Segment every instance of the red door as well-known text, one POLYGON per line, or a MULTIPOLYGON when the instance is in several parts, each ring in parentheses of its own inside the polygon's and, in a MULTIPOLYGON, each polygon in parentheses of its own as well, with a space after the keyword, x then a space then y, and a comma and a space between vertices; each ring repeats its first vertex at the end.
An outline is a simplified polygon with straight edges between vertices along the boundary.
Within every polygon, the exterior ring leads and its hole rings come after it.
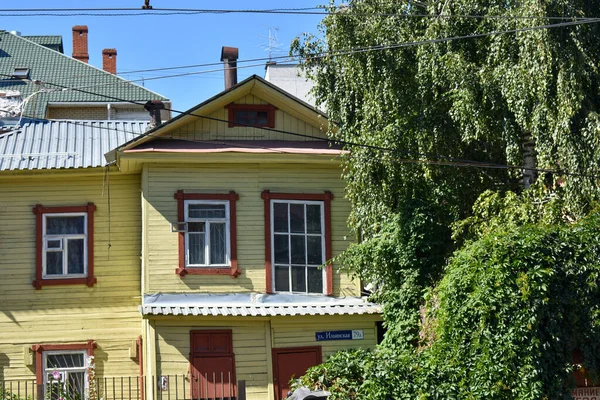
POLYGON ((224 399, 228 400, 236 398, 235 360, 232 350, 232 342, 231 331, 191 331, 190 343, 191 385, 192 399, 224 399))
POLYGON ((273 349, 273 357, 274 379, 275 394, 276 400, 282 400, 286 398, 289 391, 289 382, 292 377, 298 378, 304 374, 308 368, 322 363, 321 346, 317 347, 307 347, 287 348, 273 349))

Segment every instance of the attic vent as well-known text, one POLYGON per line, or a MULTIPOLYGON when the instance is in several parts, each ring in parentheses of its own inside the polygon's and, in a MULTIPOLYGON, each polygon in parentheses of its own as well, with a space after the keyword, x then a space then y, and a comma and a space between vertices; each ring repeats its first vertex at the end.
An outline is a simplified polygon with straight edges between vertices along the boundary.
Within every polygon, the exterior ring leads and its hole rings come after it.
POLYGON ((15 68, 12 75, 12 78, 17 79, 29 79, 29 68, 15 68))

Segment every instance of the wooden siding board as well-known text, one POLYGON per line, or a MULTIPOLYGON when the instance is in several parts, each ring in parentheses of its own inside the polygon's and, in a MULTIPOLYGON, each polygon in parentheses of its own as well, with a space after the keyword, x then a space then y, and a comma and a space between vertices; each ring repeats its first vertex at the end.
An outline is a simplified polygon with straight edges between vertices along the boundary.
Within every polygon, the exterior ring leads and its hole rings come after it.
POLYGON ((103 173, 71 174, 47 172, 46 174, 31 174, 25 179, 12 176, 0 178, 0 288, 0 333, 0 361, 3 379, 34 379, 34 370, 24 365, 22 347, 36 344, 79 343, 92 339, 97 342, 96 360, 99 374, 115 376, 137 376, 138 365, 128 357, 130 343, 139 335, 141 318, 137 309, 139 302, 140 247, 141 229, 139 203, 139 176, 111 174, 110 187, 111 194, 110 237, 109 228, 108 201, 103 173), (41 290, 35 290, 31 283, 35 275, 35 217, 30 210, 36 204, 51 206, 86 205, 89 201, 96 204, 94 235, 95 273, 98 283, 92 288, 82 285, 45 287, 41 290))
MULTIPOLYGON (((144 199, 147 203, 144 219, 147 223, 144 234, 148 244, 147 260, 148 266, 148 276, 147 293, 164 292, 232 292, 264 291, 266 287, 264 267, 264 208, 260 193, 266 189, 276 192, 293 192, 322 193, 327 190, 332 191, 335 197, 332 207, 333 256, 337 255, 349 245, 351 236, 345 222, 351 206, 344 198, 344 184, 340 177, 340 170, 336 165, 268 164, 210 164, 184 167, 172 164, 149 164, 146 169, 148 183, 144 189, 144 199), (238 249, 238 262, 243 274, 234 280, 228 276, 191 275, 181 278, 174 272, 178 263, 178 244, 177 233, 170 232, 171 223, 177 222, 176 201, 172 194, 181 189, 189 192, 210 193, 226 193, 233 189, 240 197, 237 203, 238 249)), ((335 273, 334 278, 334 295, 360 295, 358 284, 346 275, 335 273)))

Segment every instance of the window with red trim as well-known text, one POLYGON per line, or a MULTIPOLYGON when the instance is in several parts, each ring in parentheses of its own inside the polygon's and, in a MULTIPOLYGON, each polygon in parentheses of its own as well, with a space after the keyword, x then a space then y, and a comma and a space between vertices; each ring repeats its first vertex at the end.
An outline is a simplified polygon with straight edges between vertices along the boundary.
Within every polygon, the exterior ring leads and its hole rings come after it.
POLYGON ((93 203, 89 203, 85 206, 48 207, 38 204, 33 208, 33 212, 36 216, 36 278, 32 283, 35 288, 40 290, 43 286, 52 285, 85 284, 91 288, 96 282, 94 275, 93 248, 94 221, 93 216, 96 207, 93 203))
POLYGON ((35 370, 36 368, 36 383, 39 388, 43 388, 44 398, 54 400, 66 396, 70 398, 84 398, 86 392, 89 388, 89 380, 88 371, 94 355, 94 351, 96 344, 92 339, 86 343, 72 344, 34 345, 32 349, 36 354, 35 370))
POLYGON ((306 194, 272 193, 268 190, 261 193, 264 201, 265 237, 265 252, 266 284, 268 293, 281 292, 333 294, 332 285, 332 265, 328 262, 323 269, 322 265, 332 258, 331 241, 331 201, 334 197, 330 191, 323 194, 306 194))
POLYGON ((236 193, 232 191, 226 194, 214 194, 186 193, 181 190, 176 192, 174 196, 178 204, 179 259, 179 266, 175 272, 182 277, 188 274, 209 275, 230 275, 235 278, 241 273, 237 266, 236 221, 236 202, 239 197, 236 193))
POLYGON ((242 126, 253 126, 275 128, 275 113, 277 109, 273 105, 267 104, 251 105, 253 104, 236 104, 232 103, 226 106, 228 110, 228 115, 229 127, 242 126))

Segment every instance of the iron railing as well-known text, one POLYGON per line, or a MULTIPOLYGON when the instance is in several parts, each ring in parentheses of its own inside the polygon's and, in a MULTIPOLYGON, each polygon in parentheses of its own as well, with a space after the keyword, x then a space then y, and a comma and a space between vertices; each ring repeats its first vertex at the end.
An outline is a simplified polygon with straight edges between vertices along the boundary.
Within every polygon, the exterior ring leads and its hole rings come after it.
POLYGON ((95 378, 93 382, 88 382, 85 388, 75 389, 67 387, 69 385, 38 385, 35 380, 0 380, 0 400, 246 400, 246 381, 236 381, 230 373, 206 373, 194 375, 167 375, 136 377, 103 377, 95 378))

